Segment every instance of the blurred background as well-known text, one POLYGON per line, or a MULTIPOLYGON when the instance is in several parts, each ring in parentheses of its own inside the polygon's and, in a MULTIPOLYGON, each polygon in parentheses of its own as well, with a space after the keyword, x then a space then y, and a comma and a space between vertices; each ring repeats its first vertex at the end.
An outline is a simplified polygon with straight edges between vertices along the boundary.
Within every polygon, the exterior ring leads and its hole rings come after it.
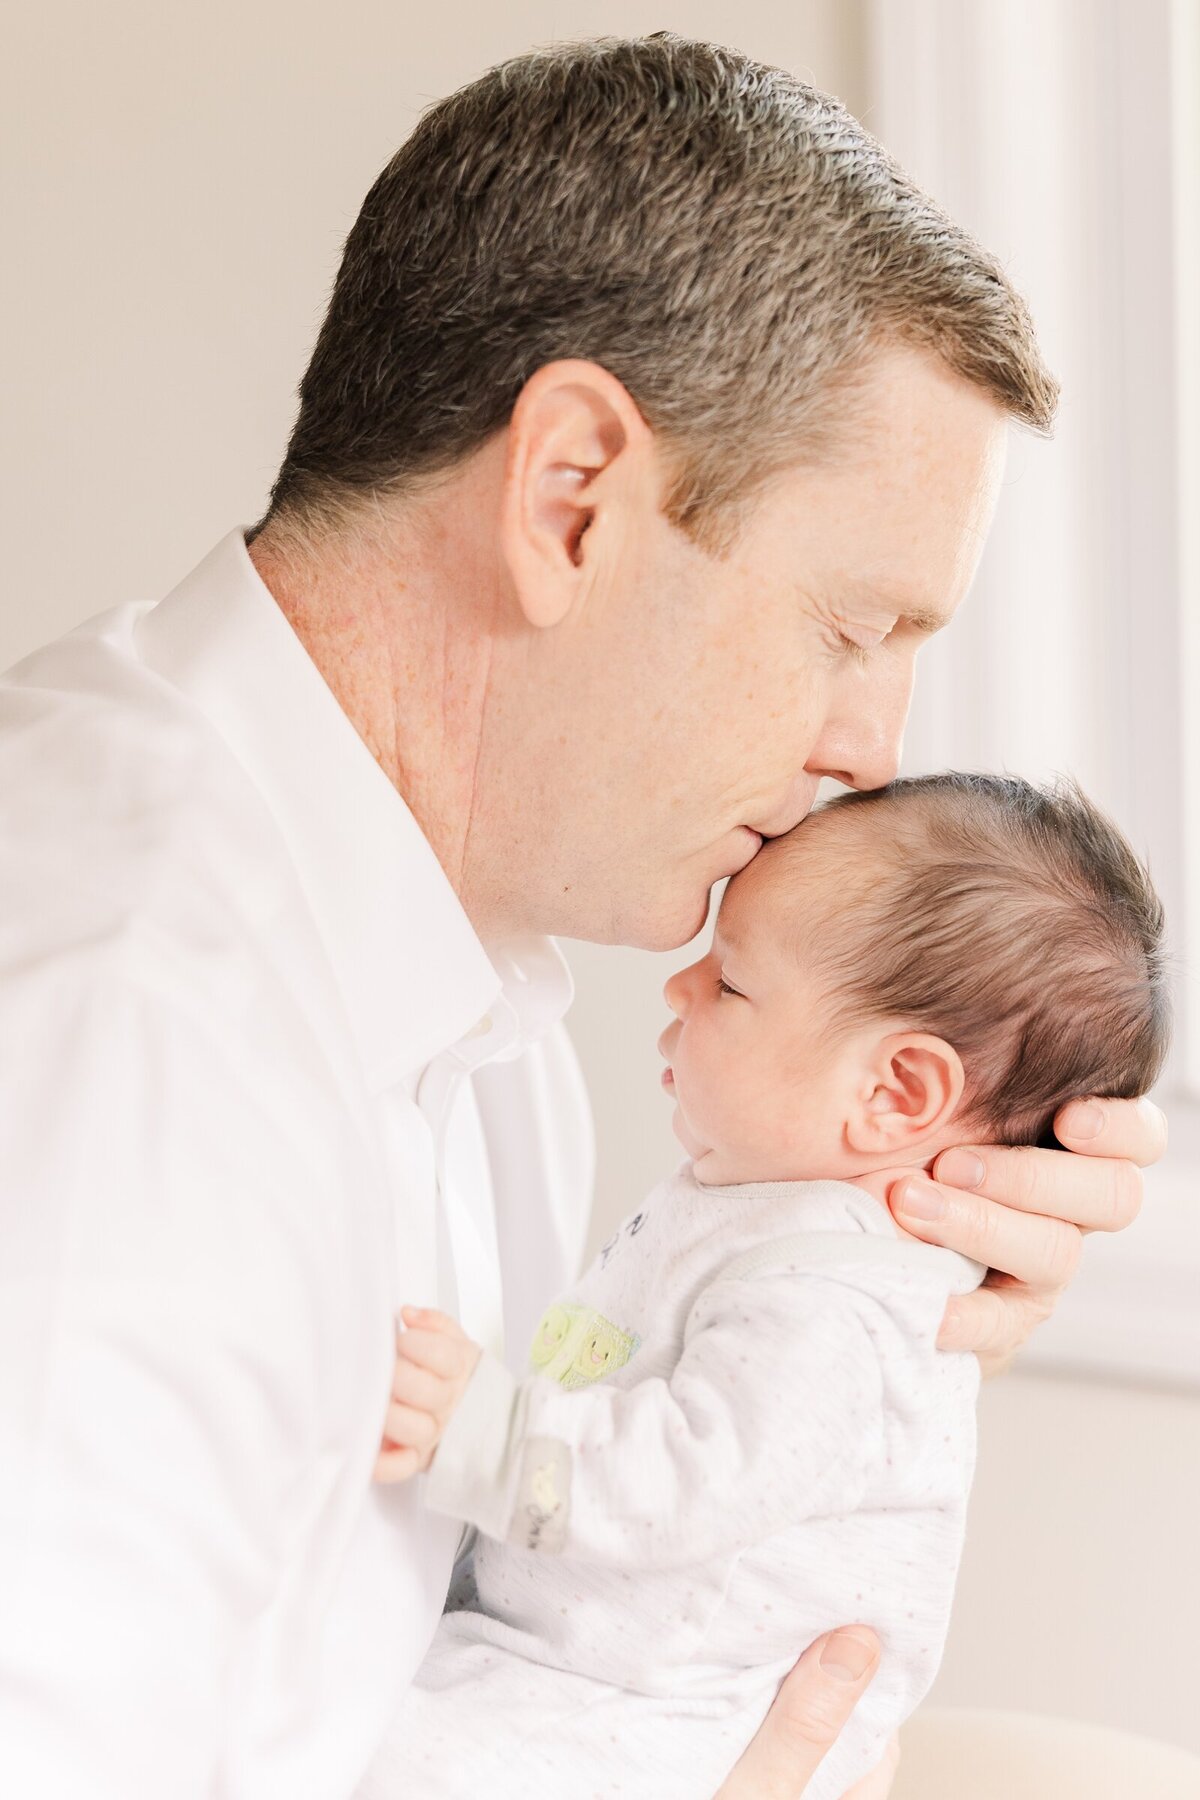
MULTIPOLYGON (((426 105, 505 56, 562 38, 666 29, 733 44, 837 94, 1005 263, 1028 296, 1066 395, 1054 444, 1016 437, 999 515, 975 591, 951 632, 922 651, 905 771, 951 766, 1073 773, 1115 815, 1150 862, 1171 917, 1182 1025, 1160 1097, 1172 1117, 1172 1153, 1149 1177, 1143 1217, 1118 1239, 1089 1239, 1082 1272, 1056 1317, 981 1399, 980 1465, 954 1628, 934 1697, 942 1702, 1063 1713, 1199 1747, 1200 1570, 1192 1539, 1200 1486, 1200 82, 1200 0, 505 0, 449 0, 432 11, 392 0, 187 0, 167 7, 144 0, 46 0, 9 18, 0 65, 0 126, 7 277, 0 298, 4 353, 0 668, 105 606, 165 593, 227 529, 261 514, 345 234, 370 183, 426 105)), ((571 1024, 596 1105, 599 1162, 593 1243, 678 1159, 654 1046, 665 1019, 661 982, 688 958, 568 944, 579 992, 571 1024)))

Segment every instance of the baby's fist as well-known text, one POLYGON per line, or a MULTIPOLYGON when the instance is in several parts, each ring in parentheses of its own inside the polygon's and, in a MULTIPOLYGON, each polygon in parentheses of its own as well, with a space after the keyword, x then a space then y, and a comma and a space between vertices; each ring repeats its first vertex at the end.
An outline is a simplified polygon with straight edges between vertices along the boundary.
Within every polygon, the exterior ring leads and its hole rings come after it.
POLYGON ((481 1352, 455 1320, 435 1309, 401 1308, 404 1330, 397 1333, 397 1357, 382 1446, 375 1467, 375 1478, 383 1482, 399 1482, 428 1467, 442 1435, 469 1382, 481 1352))

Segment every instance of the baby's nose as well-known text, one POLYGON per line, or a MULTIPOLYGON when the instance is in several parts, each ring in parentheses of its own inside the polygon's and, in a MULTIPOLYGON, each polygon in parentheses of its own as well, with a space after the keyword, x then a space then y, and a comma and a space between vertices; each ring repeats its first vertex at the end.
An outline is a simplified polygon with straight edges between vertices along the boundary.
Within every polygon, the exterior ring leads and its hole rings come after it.
POLYGON ((663 991, 664 998, 671 1011, 678 1017, 682 1018, 685 1001, 685 985, 682 972, 676 972, 665 983, 663 991))

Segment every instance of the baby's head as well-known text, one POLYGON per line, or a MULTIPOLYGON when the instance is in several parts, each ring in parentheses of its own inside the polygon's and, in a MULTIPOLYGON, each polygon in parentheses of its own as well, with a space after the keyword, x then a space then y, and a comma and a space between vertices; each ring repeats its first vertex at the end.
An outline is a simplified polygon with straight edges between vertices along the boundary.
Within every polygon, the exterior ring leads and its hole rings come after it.
POLYGON ((1053 1114, 1070 1098, 1092 1094, 1132 1098, 1148 1091, 1161 1069, 1171 1033, 1161 906, 1147 874, 1118 830, 1071 784, 1042 789, 1017 778, 951 774, 897 782, 876 792, 838 797, 787 836, 770 842, 726 890, 708 955, 670 979, 664 992, 676 1019, 660 1040, 677 1106, 675 1129, 705 1183, 854 1177, 893 1167, 926 1165, 947 1145, 964 1142, 1051 1143, 1053 1114))

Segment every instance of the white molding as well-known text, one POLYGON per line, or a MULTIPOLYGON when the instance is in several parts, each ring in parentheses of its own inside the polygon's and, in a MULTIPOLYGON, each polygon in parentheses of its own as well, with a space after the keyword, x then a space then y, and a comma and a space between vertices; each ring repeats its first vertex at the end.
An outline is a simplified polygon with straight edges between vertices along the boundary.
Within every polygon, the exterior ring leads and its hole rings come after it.
POLYGON ((1193 931, 1181 974, 1187 1031, 1182 1067, 1188 1088, 1200 1102, 1200 509, 1200 295, 1200 9, 1195 0, 1171 0, 1170 62, 1172 85, 1175 317, 1177 461, 1174 494, 1177 515, 1181 637, 1178 677, 1182 698, 1179 762, 1183 788, 1182 879, 1183 902, 1193 931))
POLYGON ((1038 1330, 1018 1358, 1020 1368, 1086 1375, 1093 1378, 1200 1391, 1200 1185, 1188 1170, 1163 1167, 1146 1173, 1146 1202, 1137 1222, 1116 1235, 1090 1234, 1081 1269, 1050 1320, 1038 1330))
POLYGON ((1171 1122, 1172 1151, 1147 1177, 1147 1206, 1130 1231, 1088 1239, 1082 1269, 1056 1312, 1022 1354, 1022 1365, 1200 1387, 1200 508, 1200 11, 1195 0, 1043 0, 1035 6, 972 0, 868 0, 870 126, 918 180, 1000 257, 1029 299, 1048 358, 1064 382, 1061 420, 1052 444, 1016 437, 1001 503, 974 591, 950 632, 922 652, 905 771, 951 766, 1015 769, 1035 777, 1067 770, 1120 821, 1150 863, 1165 904, 1178 977, 1179 1034, 1160 1100, 1171 1122))

